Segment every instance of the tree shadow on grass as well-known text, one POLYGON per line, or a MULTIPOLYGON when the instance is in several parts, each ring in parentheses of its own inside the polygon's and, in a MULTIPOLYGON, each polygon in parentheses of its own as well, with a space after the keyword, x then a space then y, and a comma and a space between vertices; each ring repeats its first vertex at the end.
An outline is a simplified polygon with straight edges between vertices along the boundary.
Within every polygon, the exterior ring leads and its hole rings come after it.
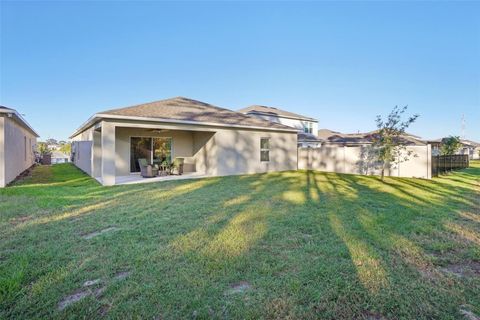
MULTIPOLYGON (((458 305, 468 300, 462 292, 462 283, 437 272, 428 254, 429 245, 418 240, 418 235, 452 232, 444 228, 444 220, 455 214, 452 209, 469 205, 453 196, 447 187, 429 186, 415 180, 389 179, 386 186, 374 177, 300 171, 198 180, 109 188, 105 191, 93 188, 78 193, 87 197, 98 191, 98 198, 88 198, 91 203, 113 201, 104 207, 95 209, 83 220, 71 224, 69 219, 59 220, 22 229, 16 245, 24 245, 23 236, 39 242, 26 250, 32 265, 39 265, 41 259, 48 267, 30 275, 30 280, 47 284, 26 302, 32 315, 38 310, 31 305, 43 305, 45 296, 57 297, 49 301, 57 302, 59 293, 70 293, 87 276, 106 278, 123 267, 134 271, 131 279, 123 286, 114 286, 107 296, 115 301, 109 315, 113 317, 128 313, 152 317, 157 311, 166 317, 187 317, 194 314, 200 317, 257 318, 263 317, 330 318, 362 318, 373 315, 389 317, 441 317, 458 313, 458 305), (93 230, 113 224, 125 229, 88 242, 79 241, 78 237, 60 237, 63 232, 78 236, 76 228, 93 230), (57 281, 47 282, 59 267, 79 262, 69 274, 57 281), (227 293, 231 285, 243 281, 252 286, 244 293, 231 295, 227 293), (435 194, 434 205, 421 194, 435 194), (64 243, 52 242, 51 236, 61 238, 64 243), (141 306, 136 302, 142 296, 141 306), (425 222, 425 216, 433 217, 425 222)), ((95 316, 95 308, 81 303, 76 311, 95 316)), ((63 189, 65 199, 77 211, 80 204, 63 189)), ((472 195, 472 189, 456 189, 461 194, 472 195)))

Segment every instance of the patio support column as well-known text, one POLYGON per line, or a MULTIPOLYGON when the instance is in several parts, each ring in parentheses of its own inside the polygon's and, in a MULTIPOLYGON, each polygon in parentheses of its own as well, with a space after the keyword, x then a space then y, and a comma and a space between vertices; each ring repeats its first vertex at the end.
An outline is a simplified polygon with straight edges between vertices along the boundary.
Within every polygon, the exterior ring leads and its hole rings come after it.
POLYGON ((103 121, 102 124, 101 135, 102 151, 101 166, 102 184, 106 186, 114 185, 115 183, 116 168, 115 159, 115 125, 109 122, 103 121))
POLYGON ((102 174, 101 167, 102 150, 101 143, 101 132, 100 132, 96 130, 93 131, 92 144, 92 155, 91 159, 92 177, 97 178, 101 177, 102 174))

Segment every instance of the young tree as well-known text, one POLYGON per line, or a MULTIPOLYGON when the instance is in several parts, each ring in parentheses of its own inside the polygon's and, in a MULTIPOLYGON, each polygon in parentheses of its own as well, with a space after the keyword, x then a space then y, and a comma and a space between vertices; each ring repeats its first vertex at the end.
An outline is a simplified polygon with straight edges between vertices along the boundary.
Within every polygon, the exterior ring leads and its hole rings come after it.
POLYGON ((50 151, 46 142, 38 142, 37 145, 37 151, 40 155, 49 154, 50 152, 50 151))
POLYGON ((459 137, 457 136, 450 136, 447 138, 443 138, 442 140, 442 144, 440 149, 440 153, 443 155, 454 155, 458 150, 461 146, 461 142, 459 137))
POLYGON ((60 149, 61 152, 68 155, 71 153, 71 145, 72 144, 64 142, 66 143, 61 144, 60 149))
POLYGON ((381 166, 381 179, 384 180, 385 170, 388 167, 393 163, 399 164, 400 162, 407 161, 413 153, 412 151, 406 149, 405 141, 401 137, 405 135, 405 130, 413 123, 415 122, 419 115, 415 114, 403 120, 403 115, 407 109, 407 106, 401 107, 395 106, 385 120, 379 114, 376 119, 377 131, 374 136, 373 141, 373 145, 377 151, 377 157, 378 161, 381 166))

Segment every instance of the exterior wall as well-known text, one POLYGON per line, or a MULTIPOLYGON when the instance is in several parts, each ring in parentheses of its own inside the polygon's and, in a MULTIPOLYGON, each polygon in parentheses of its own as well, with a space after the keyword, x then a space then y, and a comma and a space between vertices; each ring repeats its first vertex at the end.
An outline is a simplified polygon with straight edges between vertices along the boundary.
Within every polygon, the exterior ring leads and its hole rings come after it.
POLYGON ((16 177, 35 163, 35 156, 34 151, 37 139, 35 135, 11 118, 3 116, 0 116, 0 187, 3 187, 16 178, 16 177))
POLYGON ((92 141, 72 141, 72 147, 73 163, 79 168, 86 173, 92 176, 92 169, 91 165, 92 153, 92 141))
MULTIPOLYGON (((371 146, 358 146, 352 147, 332 145, 325 145, 319 148, 299 148, 298 155, 298 168, 341 173, 372 175, 379 175, 381 172, 379 164, 376 161, 371 146)), ((414 152, 408 161, 400 163, 398 166, 392 165, 391 170, 386 170, 385 174, 389 176, 406 177, 413 177, 431 179, 431 148, 429 144, 426 146, 410 146, 406 149, 414 152), (413 154, 417 155, 414 158, 413 154)))
POLYGON ((312 126, 312 130, 311 134, 318 136, 318 122, 303 120, 296 119, 286 118, 279 116, 264 115, 256 114, 249 114, 250 116, 254 116, 260 118, 273 122, 279 123, 290 127, 296 128, 299 132, 304 132, 304 127, 311 123, 312 126))
POLYGON ((73 161, 76 166, 92 176, 102 178, 103 184, 112 184, 112 177, 130 175, 130 137, 134 136, 157 137, 172 137, 172 158, 181 157, 185 159, 184 171, 195 171, 210 175, 227 175, 266 172, 270 171, 293 170, 297 169, 297 134, 293 132, 280 132, 243 129, 241 130, 202 126, 152 122, 102 121, 102 129, 100 133, 92 128, 74 137, 72 146, 74 157, 73 161), (260 138, 270 138, 270 162, 260 162, 260 138), (103 145, 102 141, 110 141, 110 134, 113 138, 114 144, 108 146, 108 151, 103 145), (107 175, 110 182, 104 182, 107 175), (105 126, 109 128, 107 133, 105 126), (108 159, 104 158, 108 154, 108 159))
POLYGON ((99 133, 94 131, 93 126, 87 130, 72 138, 72 161, 76 166, 89 175, 94 176, 92 173, 92 161, 93 145, 94 135, 99 133))
POLYGON ((195 171, 195 162, 193 158, 194 142, 193 131, 174 131, 174 130, 163 132, 153 132, 149 129, 139 128, 117 127, 116 130, 116 175, 121 176, 130 174, 130 137, 165 137, 172 138, 172 159, 179 157, 185 158, 184 170, 187 172, 191 171, 195 171))
POLYGON ((186 172, 195 171, 210 175, 226 175, 286 170, 296 169, 296 133, 263 132, 251 130, 239 130, 219 129, 215 132, 172 130, 162 132, 157 132, 143 128, 116 127, 116 176, 130 175, 130 137, 135 136, 158 137, 172 137, 172 158, 181 157, 185 159, 185 164, 184 168, 186 172), (260 162, 260 138, 270 138, 270 162, 260 162))
POLYGON ((243 130, 219 130, 214 136, 211 145, 210 152, 214 154, 212 163, 207 173, 215 175, 228 175, 252 173, 259 173, 273 171, 278 171, 293 170, 297 169, 297 133, 292 133, 265 131, 243 130), (260 138, 270 138, 270 162, 265 162, 260 161, 260 138))

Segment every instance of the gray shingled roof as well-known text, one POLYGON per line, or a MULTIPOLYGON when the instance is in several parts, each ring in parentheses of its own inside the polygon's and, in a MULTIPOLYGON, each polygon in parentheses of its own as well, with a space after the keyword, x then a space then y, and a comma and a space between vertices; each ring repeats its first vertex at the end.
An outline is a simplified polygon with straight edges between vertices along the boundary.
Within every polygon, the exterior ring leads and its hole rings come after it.
POLYGON ((264 115, 277 116, 303 120, 312 121, 316 122, 317 120, 313 118, 301 115, 273 107, 264 106, 260 105, 253 105, 239 110, 237 111, 246 114, 260 114, 264 115))
POLYGON ((173 98, 122 108, 109 110, 97 113, 103 115, 154 118, 170 120, 204 123, 211 123, 225 125, 231 125, 251 127, 259 127, 273 129, 292 130, 291 127, 250 116, 206 103, 195 100, 182 97, 173 98))
MULTIPOLYGON (((327 129, 320 129, 318 132, 318 137, 323 140, 327 143, 334 144, 350 145, 363 144, 368 144, 372 143, 378 131, 373 131, 364 133, 360 133, 348 134, 338 132, 327 129)), ((402 142, 406 145, 424 145, 427 143, 418 137, 407 133, 401 137, 402 142)))

